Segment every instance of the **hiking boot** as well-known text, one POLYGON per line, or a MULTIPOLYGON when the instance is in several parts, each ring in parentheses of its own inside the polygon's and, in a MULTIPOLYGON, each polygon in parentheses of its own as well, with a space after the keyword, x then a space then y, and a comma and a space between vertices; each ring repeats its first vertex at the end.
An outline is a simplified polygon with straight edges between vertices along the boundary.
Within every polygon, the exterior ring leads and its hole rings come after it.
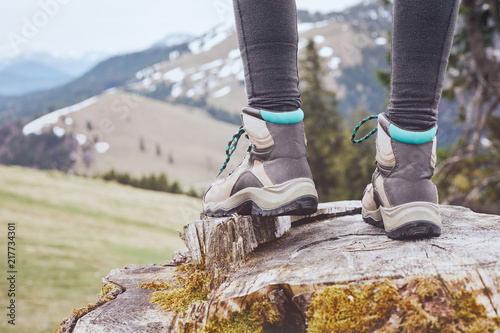
POLYGON ((246 132, 251 144, 243 162, 230 174, 225 178, 212 183, 206 192, 203 199, 203 211, 208 216, 225 216, 233 214, 268 216, 291 215, 307 215, 317 212, 318 197, 306 157, 306 141, 304 133, 303 111, 299 109, 291 112, 275 112, 246 107, 242 111, 242 126, 236 135, 231 140, 226 151, 228 156, 221 171, 225 168, 240 136, 246 132))
POLYGON ((437 125, 425 131, 415 131, 405 130, 392 123, 385 114, 379 114, 378 121, 376 147, 376 158, 377 168, 372 177, 372 181, 365 189, 362 200, 362 214, 364 221, 375 226, 384 228, 389 238, 396 239, 432 237, 440 235, 442 225, 439 210, 437 189, 431 180, 436 164, 436 141, 437 125))

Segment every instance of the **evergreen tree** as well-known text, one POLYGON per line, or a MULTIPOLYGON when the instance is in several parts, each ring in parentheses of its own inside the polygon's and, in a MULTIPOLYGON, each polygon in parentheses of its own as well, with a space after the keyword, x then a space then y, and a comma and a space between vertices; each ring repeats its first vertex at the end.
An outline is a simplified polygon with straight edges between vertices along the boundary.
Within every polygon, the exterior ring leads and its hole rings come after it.
POLYGON ((478 210, 500 213, 500 170, 500 144, 497 124, 500 119, 498 112, 500 104, 500 61, 496 53, 500 46, 500 5, 498 1, 478 0, 463 0, 461 4, 460 19, 447 71, 452 82, 443 94, 446 98, 457 99, 460 105, 456 121, 464 124, 466 129, 463 135, 448 152, 442 153, 446 158, 438 164, 436 182, 440 191, 441 202, 468 206, 478 210), (488 206, 496 206, 496 209, 482 209, 488 206))
POLYGON ((139 139, 139 147, 141 152, 145 152, 146 150, 145 146, 144 139, 145 138, 141 137, 139 139))
POLYGON ((168 192, 169 188, 168 180, 165 174, 163 173, 161 173, 157 180, 157 190, 159 191, 168 192))
POLYGON ((338 200, 338 188, 342 176, 334 171, 340 162, 338 156, 343 148, 342 135, 342 118, 337 108, 338 102, 334 92, 326 89, 322 79, 326 73, 323 61, 318 54, 314 41, 310 39, 306 48, 305 57, 300 61, 301 69, 301 87, 305 116, 305 129, 308 141, 308 159, 321 201, 338 200))
POLYGON ((161 154, 161 147, 159 143, 156 143, 156 154, 157 156, 161 156, 162 152, 161 154))

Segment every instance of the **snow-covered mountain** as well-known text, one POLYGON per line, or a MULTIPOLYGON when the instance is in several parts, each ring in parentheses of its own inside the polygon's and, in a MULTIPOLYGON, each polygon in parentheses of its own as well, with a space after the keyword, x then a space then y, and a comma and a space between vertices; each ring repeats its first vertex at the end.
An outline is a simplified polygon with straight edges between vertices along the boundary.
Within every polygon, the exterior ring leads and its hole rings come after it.
MULTIPOLYGON (((127 90, 161 100, 198 106, 211 110, 216 114, 221 111, 236 114, 246 102, 243 69, 240 58, 234 24, 229 22, 224 25, 220 25, 195 39, 183 34, 170 36, 155 44, 159 46, 139 52, 112 57, 103 61, 82 76, 66 85, 54 89, 19 97, 0 97, 0 122, 17 117, 27 117, 77 103, 110 88, 115 88, 127 90)), ((385 92, 378 83, 373 73, 375 69, 386 66, 384 58, 387 46, 387 26, 390 26, 390 11, 376 2, 368 1, 340 13, 305 15, 302 11, 299 16, 306 18, 299 24, 300 40, 299 45, 302 50, 308 39, 314 39, 325 62, 330 69, 330 74, 326 79, 328 86, 337 92, 338 97, 342 99, 341 108, 345 110, 353 109, 360 103, 371 103, 367 107, 378 110, 385 100, 385 92)))
MULTIPOLYGON (((234 25, 229 23, 216 27, 188 44, 190 52, 178 57, 175 53, 168 59, 138 71, 133 79, 127 82, 126 90, 171 102, 180 102, 225 110, 229 112, 238 113, 246 101, 243 66, 240 57, 234 25)), ((377 81, 373 73, 376 68, 385 65, 384 56, 387 45, 387 30, 380 27, 390 24, 390 12, 384 7, 368 2, 350 10, 348 14, 350 19, 346 21, 346 13, 333 13, 316 17, 309 16, 308 22, 299 22, 299 49, 303 50, 309 39, 313 39, 316 43, 319 53, 330 70, 330 74, 326 79, 327 86, 336 91, 339 98, 351 98, 348 92, 353 90, 358 94, 352 102, 347 107, 356 107, 357 103, 372 100, 372 95, 380 97, 372 103, 378 107, 383 104, 385 93, 381 86, 378 91, 373 91, 377 81), (371 70, 370 77, 366 76, 365 82, 358 82, 357 86, 351 87, 353 81, 345 77, 345 73, 352 74, 353 69, 359 71, 371 70), (378 49, 370 54, 364 49, 378 49)))
POLYGON ((167 36, 163 39, 157 42, 150 47, 154 48, 165 47, 169 47, 178 45, 191 42, 192 41, 196 39, 196 38, 197 37, 190 34, 184 33, 177 33, 175 34, 171 34, 167 36))

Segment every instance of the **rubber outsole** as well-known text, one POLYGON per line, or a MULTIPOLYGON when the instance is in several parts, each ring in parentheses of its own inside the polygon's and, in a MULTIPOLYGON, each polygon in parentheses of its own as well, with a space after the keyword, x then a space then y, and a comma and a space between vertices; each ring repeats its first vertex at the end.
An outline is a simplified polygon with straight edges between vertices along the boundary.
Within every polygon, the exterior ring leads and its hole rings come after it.
POLYGON ((363 220, 367 223, 376 227, 380 228, 384 228, 383 220, 376 220, 368 216, 364 216, 363 214, 363 220))
POLYGON ((435 224, 427 221, 415 221, 406 224, 393 230, 387 232, 387 236, 392 239, 408 239, 425 238, 436 237, 441 235, 441 228, 435 224))
POLYGON ((416 201, 389 208, 380 207, 375 211, 370 211, 363 207, 362 210, 362 217, 365 222, 376 227, 383 228, 389 238, 394 239, 411 239, 437 237, 441 235, 441 231, 442 223, 439 211, 439 205, 427 202, 420 202, 416 201))
MULTIPOLYGON (((424 238, 437 237, 441 235, 441 228, 433 223, 425 221, 414 221, 416 222, 411 222, 395 229, 390 231, 386 231, 387 236, 392 239, 398 239, 396 240, 407 239, 413 239, 424 238)), ((363 216, 363 220, 367 223, 376 227, 384 229, 383 221, 377 221, 370 217, 363 216)))
POLYGON ((289 203, 273 209, 263 209, 250 199, 231 209, 227 210, 220 209, 215 211, 207 210, 204 215, 214 217, 223 217, 235 214, 241 215, 264 216, 302 215, 308 215, 313 214, 317 211, 318 201, 317 197, 305 196, 296 199, 289 203))

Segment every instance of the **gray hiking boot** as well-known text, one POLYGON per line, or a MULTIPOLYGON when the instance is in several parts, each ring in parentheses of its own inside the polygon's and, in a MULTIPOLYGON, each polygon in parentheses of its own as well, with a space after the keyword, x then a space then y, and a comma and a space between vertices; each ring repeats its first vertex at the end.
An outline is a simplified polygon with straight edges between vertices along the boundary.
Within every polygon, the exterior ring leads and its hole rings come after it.
POLYGON ((304 133, 303 114, 301 109, 291 112, 274 112, 245 107, 242 112, 242 127, 229 143, 227 150, 228 157, 221 171, 225 168, 240 136, 246 131, 251 143, 247 154, 243 161, 229 176, 213 183, 206 192, 203 199, 203 212, 209 216, 225 216, 233 214, 269 216, 288 215, 308 215, 317 211, 318 197, 306 157, 306 141, 304 133))
POLYGON ((372 177, 372 181, 365 189, 362 200, 362 214, 364 221, 378 227, 383 227, 387 233, 388 237, 395 239, 431 237, 440 235, 442 225, 439 210, 437 189, 431 180, 436 163, 436 141, 437 125, 426 131, 411 131, 402 129, 390 121, 386 114, 379 114, 378 119, 376 153, 377 168, 372 177))

